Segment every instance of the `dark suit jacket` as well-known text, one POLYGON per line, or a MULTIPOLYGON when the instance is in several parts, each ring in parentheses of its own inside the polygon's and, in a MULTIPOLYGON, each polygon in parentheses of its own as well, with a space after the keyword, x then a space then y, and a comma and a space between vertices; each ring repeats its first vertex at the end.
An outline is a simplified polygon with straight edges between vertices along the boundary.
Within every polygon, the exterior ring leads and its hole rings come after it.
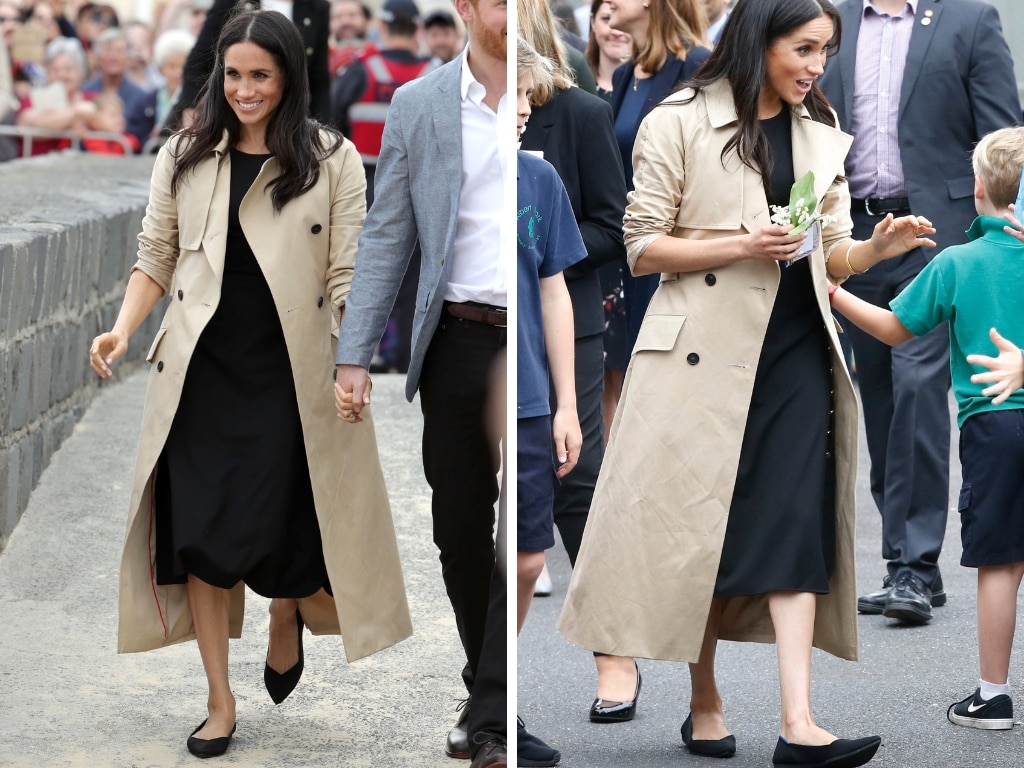
MULTIPOLYGON (((976 215, 973 198, 974 178, 970 155, 977 141, 991 131, 1020 123, 1021 112, 1010 51, 1003 36, 997 10, 982 0, 919 0, 900 95, 898 131, 901 161, 912 212, 930 219, 939 231, 933 236, 939 250, 965 240, 964 233, 976 215), (928 16, 932 21, 927 25, 920 23, 928 16)), ((841 128, 849 133, 853 104, 856 50, 863 10, 861 0, 848 0, 838 7, 842 18, 842 39, 839 54, 829 60, 820 84, 838 114, 841 128)))
MULTIPOLYGON (((328 70, 328 43, 330 6, 327 0, 293 0, 293 21, 301 34, 305 48, 311 97, 310 116, 326 124, 330 119, 330 76, 328 70)), ((238 7, 259 8, 258 0, 244 3, 237 0, 214 0, 197 40, 186 62, 180 95, 175 107, 173 125, 177 125, 181 110, 195 106, 202 88, 212 70, 217 40, 224 25, 238 7)))
MULTIPOLYGON (((647 100, 633 131, 634 138, 644 117, 681 83, 691 78, 710 55, 710 51, 702 47, 696 47, 688 51, 685 61, 671 56, 657 73, 653 77, 647 100)), ((614 117, 618 115, 625 96, 625 90, 634 67, 633 63, 627 62, 616 69, 613 74, 613 88, 610 99, 614 117)), ((632 173, 632 157, 623 150, 622 159, 627 187, 631 192, 633 188, 632 173)))
POLYGON ((622 230, 622 219, 626 204, 625 183, 614 135, 611 109, 604 100, 576 88, 569 88, 558 92, 550 102, 534 109, 522 137, 521 150, 542 150, 544 159, 554 166, 565 187, 587 251, 587 257, 564 272, 574 311, 575 335, 579 338, 602 333, 604 329, 603 299, 596 268, 625 257, 622 230))

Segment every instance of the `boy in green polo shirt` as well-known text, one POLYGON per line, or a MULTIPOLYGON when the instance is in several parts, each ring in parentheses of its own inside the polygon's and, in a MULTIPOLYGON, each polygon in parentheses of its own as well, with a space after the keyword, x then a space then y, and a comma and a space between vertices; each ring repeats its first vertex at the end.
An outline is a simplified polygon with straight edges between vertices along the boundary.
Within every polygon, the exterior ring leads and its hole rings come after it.
POLYGON ((965 352, 990 348, 990 329, 997 326, 1008 339, 1024 339, 1024 244, 1005 232, 1002 214, 1016 196, 1024 158, 1024 128, 1006 128, 985 136, 974 150, 976 220, 968 231, 969 243, 944 249, 890 304, 892 311, 868 304, 839 287, 830 288, 833 307, 858 326, 887 344, 895 345, 924 334, 942 322, 949 322, 952 384, 957 401, 963 483, 960 495, 963 552, 961 565, 978 568, 978 634, 981 680, 976 692, 950 706, 946 715, 953 724, 984 729, 1011 729, 1014 721, 1008 674, 1016 617, 1016 597, 1024 572, 1024 406, 1024 388, 1009 392, 1006 397, 990 398, 971 377, 984 369, 969 363, 965 352))

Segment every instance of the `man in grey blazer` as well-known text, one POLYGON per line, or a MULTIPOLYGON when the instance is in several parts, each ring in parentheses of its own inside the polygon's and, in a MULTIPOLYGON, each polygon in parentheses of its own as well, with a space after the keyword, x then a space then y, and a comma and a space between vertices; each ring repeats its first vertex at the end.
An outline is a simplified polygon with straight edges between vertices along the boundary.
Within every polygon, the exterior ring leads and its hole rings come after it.
MULTIPOLYGON (((1003 37, 997 11, 983 0, 848 0, 840 6, 842 36, 840 52, 827 65, 820 84, 839 115, 841 128, 855 136, 846 164, 851 196, 855 238, 866 238, 881 216, 914 213, 935 221, 937 249, 920 248, 871 268, 870 273, 852 277, 844 286, 869 302, 885 307, 940 249, 966 241, 965 232, 975 217, 971 152, 976 142, 988 132, 1020 122, 1021 112, 1010 53, 1003 37)), ((938 561, 947 519, 950 422, 948 409, 949 343, 946 326, 896 348, 889 348, 849 323, 843 323, 854 352, 871 463, 870 488, 883 520, 882 555, 889 562, 881 590, 858 598, 858 610, 921 625, 932 618, 932 607, 946 603, 938 561)))
POLYGON ((493 531, 499 461, 498 440, 485 425, 491 368, 506 343, 506 276, 511 246, 503 246, 503 192, 510 135, 504 140, 506 104, 506 8, 504 0, 457 0, 457 9, 468 29, 469 44, 464 55, 396 91, 387 116, 375 181, 375 198, 361 234, 352 288, 344 312, 336 360, 339 414, 345 421, 358 422, 360 409, 369 402, 368 369, 417 240, 421 248, 420 273, 406 394, 410 401, 418 390, 424 420, 423 464, 432 492, 433 535, 467 661, 463 676, 471 698, 445 745, 449 756, 474 759, 474 767, 506 764, 506 588, 503 574, 495 566, 493 531))

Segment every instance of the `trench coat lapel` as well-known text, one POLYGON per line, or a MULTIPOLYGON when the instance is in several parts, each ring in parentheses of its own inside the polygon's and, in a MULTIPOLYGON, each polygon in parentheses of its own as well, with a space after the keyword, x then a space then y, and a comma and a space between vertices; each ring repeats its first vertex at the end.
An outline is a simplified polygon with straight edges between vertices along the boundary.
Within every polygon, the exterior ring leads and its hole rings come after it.
POLYGON ((187 178, 188 194, 178 197, 189 208, 179 214, 183 224, 179 231, 179 245, 184 250, 203 250, 219 285, 223 278, 226 249, 226 210, 230 197, 230 154, 228 150, 228 135, 226 130, 221 140, 212 151, 216 158, 215 162, 200 161, 187 178), (202 226, 195 227, 193 221, 202 221, 202 226))

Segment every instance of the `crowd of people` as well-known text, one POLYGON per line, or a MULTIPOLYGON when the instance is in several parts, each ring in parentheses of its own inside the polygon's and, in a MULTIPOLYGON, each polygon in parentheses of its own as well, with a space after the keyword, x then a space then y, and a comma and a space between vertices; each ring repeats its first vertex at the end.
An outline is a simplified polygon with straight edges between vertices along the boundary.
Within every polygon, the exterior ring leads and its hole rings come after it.
MULTIPOLYGON (((27 152, 20 142, 5 140, 0 160, 27 154, 38 155, 75 146, 88 151, 114 154, 155 152, 171 133, 183 125, 182 110, 194 107, 211 63, 210 55, 222 25, 238 3, 234 0, 167 0, 153 8, 153 22, 120 18, 115 6, 90 0, 4 0, 0 5, 0 123, 50 132, 32 140, 27 152)), ((313 98, 312 114, 322 122, 337 127, 351 138, 349 113, 357 101, 386 106, 395 87, 457 57, 465 43, 465 26, 449 0, 437 0, 422 13, 413 1, 367 4, 359 0, 301 0, 287 4, 303 36, 313 98), (382 83, 358 76, 356 72, 386 73, 382 83), (408 52, 395 72, 393 63, 397 49, 408 52)))

